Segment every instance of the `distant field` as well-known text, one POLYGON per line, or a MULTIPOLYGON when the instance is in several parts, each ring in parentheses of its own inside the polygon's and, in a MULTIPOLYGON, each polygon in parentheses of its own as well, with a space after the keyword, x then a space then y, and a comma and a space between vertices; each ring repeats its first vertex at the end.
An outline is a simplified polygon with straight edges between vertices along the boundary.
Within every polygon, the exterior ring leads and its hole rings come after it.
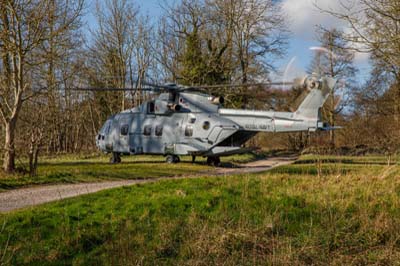
MULTIPOLYGON (((364 265, 368 264, 385 265, 397 265, 400 260, 400 168, 399 163, 387 166, 384 157, 367 157, 303 156, 296 164, 277 168, 262 174, 165 181, 150 184, 119 188, 40 206, 32 209, 0 215, 0 264, 25 265, 181 265, 212 265, 216 264, 235 265, 364 265)), ((118 171, 111 166, 108 170, 94 163, 99 173, 118 171)), ((41 166, 50 171, 54 167, 50 159, 48 165, 41 166)), ((127 174, 130 170, 121 170, 117 176, 127 174)), ((165 168, 155 162, 152 168, 165 168)), ((199 167, 184 163, 179 166, 199 167)), ((132 171, 137 164, 132 163, 132 171)), ((84 175, 83 168, 79 174, 84 175)))

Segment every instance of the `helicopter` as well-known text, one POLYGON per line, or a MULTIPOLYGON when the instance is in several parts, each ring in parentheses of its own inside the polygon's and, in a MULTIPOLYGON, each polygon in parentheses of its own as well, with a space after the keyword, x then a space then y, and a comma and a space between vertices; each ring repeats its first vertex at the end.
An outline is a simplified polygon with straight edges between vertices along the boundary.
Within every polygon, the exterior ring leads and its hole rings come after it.
MULTIPOLYGON (((319 77, 307 76, 290 83, 284 82, 277 83, 283 85, 298 83, 306 89, 308 93, 295 112, 285 112, 223 108, 224 100, 222 96, 216 97, 204 92, 205 88, 219 87, 215 86, 183 87, 175 84, 157 85, 147 83, 160 93, 158 97, 141 105, 110 116, 101 128, 96 138, 96 145, 100 151, 111 154, 110 163, 121 163, 121 155, 137 155, 141 154, 164 155, 167 163, 177 163, 181 161, 179 156, 190 155, 193 163, 198 155, 206 158, 209 165, 220 166, 220 157, 242 153, 247 151, 243 144, 260 132, 298 132, 302 131, 311 132, 319 130, 332 130, 327 124, 321 121, 320 110, 336 83, 334 78, 327 76, 319 77)), ((267 83, 271 86, 275 83, 267 83)))

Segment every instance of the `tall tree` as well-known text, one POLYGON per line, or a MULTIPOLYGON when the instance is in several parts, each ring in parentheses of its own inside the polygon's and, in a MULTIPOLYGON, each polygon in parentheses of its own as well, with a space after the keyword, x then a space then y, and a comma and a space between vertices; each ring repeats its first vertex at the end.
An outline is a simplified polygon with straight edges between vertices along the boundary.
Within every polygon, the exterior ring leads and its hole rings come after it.
POLYGON ((32 78, 34 76, 33 69, 46 63, 46 59, 40 56, 40 48, 51 39, 56 39, 55 36, 62 36, 80 16, 82 8, 82 1, 73 1, 55 14, 51 11, 54 9, 54 1, 48 0, 24 1, 5 0, 0 2, 1 17, 0 18, 0 48, 2 72, 0 80, 1 91, 0 98, 0 113, 5 130, 5 137, 3 167, 5 171, 10 172, 15 169, 15 135, 17 122, 23 103, 28 99, 34 96, 37 92, 33 87, 34 84, 32 78), (51 21, 57 17, 63 17, 58 24, 51 26, 51 21))
MULTIPOLYGON (((245 83, 252 80, 268 79, 268 73, 274 69, 274 59, 282 55, 285 51, 285 46, 287 38, 287 32, 285 23, 279 4, 271 0, 266 1, 256 0, 242 0, 238 1, 226 0, 206 0, 188 1, 184 0, 180 5, 165 7, 166 13, 164 17, 164 31, 162 36, 175 39, 174 52, 175 63, 168 66, 177 65, 173 70, 182 69, 184 74, 189 73, 201 76, 200 80, 204 83, 205 81, 212 82, 209 77, 216 76, 220 81, 245 83), (187 65, 188 61, 193 63, 187 65)), ((164 41, 168 46, 172 43, 164 41)))
MULTIPOLYGON (((153 27, 149 23, 149 17, 145 16, 140 16, 137 21, 137 26, 135 32, 135 39, 133 55, 134 55, 134 60, 131 58, 129 61, 129 68, 130 78, 131 87, 136 89, 131 96, 132 96, 132 100, 136 99, 136 105, 141 105, 142 95, 143 94, 141 89, 148 73, 154 68, 154 64, 155 58, 153 54, 155 48, 153 47, 154 37, 154 31, 153 27), (134 71, 135 65, 136 67, 136 71, 134 71), (136 73, 136 76, 133 74, 136 73)), ((157 73, 153 72, 154 78, 157 79, 157 73)))
POLYGON ((192 85, 197 84, 212 84, 224 81, 224 71, 221 59, 226 48, 226 45, 221 45, 213 38, 217 35, 211 30, 212 26, 209 17, 206 16, 207 11, 204 1, 189 1, 185 0, 176 6, 170 6, 165 9, 166 13, 162 21, 162 25, 160 33, 160 38, 163 45, 163 51, 167 50, 169 56, 172 60, 162 56, 160 61, 171 73, 171 78, 178 79, 180 83, 188 84, 192 85))
MULTIPOLYGON (((114 88, 125 88, 128 80, 128 73, 129 61, 132 57, 134 48, 134 40, 137 24, 138 8, 126 0, 107 0, 105 1, 97 1, 96 4, 95 16, 97 20, 98 27, 93 33, 93 37, 94 41, 90 48, 90 52, 91 84, 96 86, 114 88)), ((118 94, 114 92, 101 92, 98 98, 104 100, 103 104, 106 104, 106 111, 107 115, 124 110, 126 106, 125 91, 118 94)))
MULTIPOLYGON (((395 84, 400 84, 400 2, 397 0, 361 0, 357 1, 351 1, 348 6, 343 6, 343 12, 336 12, 331 10, 326 12, 347 22, 350 29, 344 37, 353 43, 353 49, 362 52, 367 52, 371 53, 375 64, 379 64, 382 69, 393 77, 395 84)), ((396 100, 395 104, 396 114, 395 118, 397 123, 400 123, 400 86, 394 86, 397 88, 396 93, 396 100)))
POLYGON ((274 69, 274 59, 283 55, 285 51, 285 47, 287 39, 287 34, 286 23, 282 12, 278 3, 272 0, 243 0, 229 2, 234 5, 233 9, 235 16, 232 17, 233 31, 233 42, 236 53, 237 60, 240 66, 240 79, 242 83, 247 83, 251 77, 260 79, 265 78, 268 73, 274 69))
MULTIPOLYGON (((400 130, 400 2, 397 0, 355 0, 346 5, 342 4, 343 7, 341 11, 330 10, 326 12, 346 22, 350 29, 344 36, 347 40, 353 43, 353 49, 360 52, 369 52, 374 66, 374 70, 371 74, 371 78, 358 94, 357 101, 362 102, 367 98, 370 106, 363 104, 357 106, 365 109, 366 113, 358 112, 357 116, 367 121, 364 126, 371 128, 374 120, 370 119, 370 114, 379 114, 376 125, 381 129, 385 129, 384 134, 377 134, 380 140, 379 143, 389 143, 387 146, 393 147, 394 140, 399 140, 400 130), (385 113, 370 110, 372 106, 382 106, 382 99, 390 99, 390 101, 385 100, 385 113), (374 95, 374 99, 370 99, 371 94, 374 95), (371 86, 371 84, 380 84, 377 86, 371 86), (388 113, 388 109, 393 111, 388 113)), ((397 141, 396 148, 400 148, 400 142, 397 141)), ((389 149, 393 152, 393 148, 389 149)))
MULTIPOLYGON (((350 50, 350 43, 343 38, 343 33, 337 29, 325 30, 321 29, 318 36, 321 46, 316 49, 315 57, 314 57, 308 70, 309 74, 328 75, 338 80, 338 85, 331 91, 327 102, 322 109, 322 114, 328 121, 331 126, 335 126, 337 117, 343 109, 347 100, 349 99, 349 94, 356 88, 355 76, 357 71, 353 63, 354 59, 354 52, 350 50)), ((335 131, 332 129, 329 133, 331 146, 335 148, 335 131)))

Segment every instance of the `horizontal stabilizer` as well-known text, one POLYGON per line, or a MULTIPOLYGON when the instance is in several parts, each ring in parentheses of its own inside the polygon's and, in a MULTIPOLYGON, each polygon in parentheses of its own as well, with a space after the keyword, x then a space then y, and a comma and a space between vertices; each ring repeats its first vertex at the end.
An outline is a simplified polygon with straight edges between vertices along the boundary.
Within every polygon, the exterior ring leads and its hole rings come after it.
POLYGON ((328 131, 340 129, 344 128, 341 126, 332 126, 327 123, 319 122, 318 125, 318 130, 321 131, 328 131))

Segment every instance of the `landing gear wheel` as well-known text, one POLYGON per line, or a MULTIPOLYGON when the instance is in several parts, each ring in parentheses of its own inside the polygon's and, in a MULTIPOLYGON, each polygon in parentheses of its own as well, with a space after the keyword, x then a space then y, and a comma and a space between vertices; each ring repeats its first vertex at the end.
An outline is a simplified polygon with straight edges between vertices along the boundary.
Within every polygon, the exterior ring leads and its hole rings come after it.
POLYGON ((219 167, 221 164, 220 158, 219 157, 215 157, 214 160, 214 165, 215 167, 219 167))
POLYGON ((207 164, 211 166, 212 165, 216 166, 214 167, 219 167, 221 162, 219 157, 207 157, 207 164))
POLYGON ((192 163, 195 163, 196 157, 197 156, 193 156, 192 154, 192 163))
POLYGON ((112 156, 110 159, 110 163, 114 164, 119 163, 121 163, 121 158, 119 153, 115 152, 114 153, 113 151, 112 156))
POLYGON ((174 156, 172 155, 167 155, 166 157, 166 161, 169 165, 170 164, 174 163, 174 156))
POLYGON ((167 155, 166 158, 166 162, 170 164, 175 163, 179 163, 180 161, 180 160, 179 156, 175 155, 167 155))

